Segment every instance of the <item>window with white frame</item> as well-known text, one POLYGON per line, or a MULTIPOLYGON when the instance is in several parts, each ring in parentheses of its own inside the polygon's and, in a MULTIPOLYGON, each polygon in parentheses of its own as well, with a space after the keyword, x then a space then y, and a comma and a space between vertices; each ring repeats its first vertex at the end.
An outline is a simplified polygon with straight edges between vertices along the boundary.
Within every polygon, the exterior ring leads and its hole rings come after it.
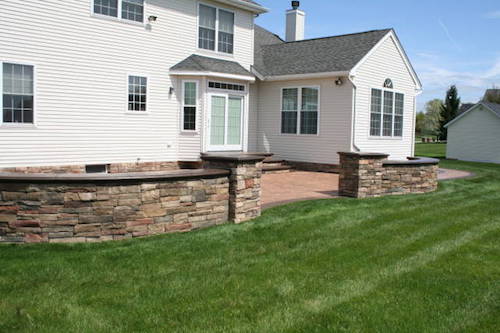
POLYGON ((370 136, 387 137, 402 137, 403 131, 404 99, 404 94, 392 92, 391 90, 371 89, 371 105, 370 128, 370 136))
POLYGON ((128 111, 146 111, 147 95, 147 78, 138 76, 128 76, 128 111))
POLYGON ((197 102, 197 82, 193 81, 185 81, 183 85, 183 104, 182 108, 183 112, 183 131, 195 131, 196 129, 197 102))
POLYGON ((93 0, 93 12, 100 15, 109 16, 118 18, 120 12, 120 17, 121 19, 133 21, 142 23, 144 20, 144 0, 93 0))
POLYGON ((283 134, 310 134, 314 135, 318 134, 319 104, 319 88, 315 87, 302 87, 300 88, 286 88, 282 89, 281 132, 283 134))
POLYGON ((3 77, 2 80, 3 89, 2 94, 3 123, 25 123, 32 124, 34 117, 34 66, 7 63, 3 63, 2 68, 3 77))
POLYGON ((234 53, 234 13, 229 11, 206 5, 200 3, 199 8, 199 39, 198 44, 199 48, 215 51, 217 46, 217 51, 230 54, 234 53))

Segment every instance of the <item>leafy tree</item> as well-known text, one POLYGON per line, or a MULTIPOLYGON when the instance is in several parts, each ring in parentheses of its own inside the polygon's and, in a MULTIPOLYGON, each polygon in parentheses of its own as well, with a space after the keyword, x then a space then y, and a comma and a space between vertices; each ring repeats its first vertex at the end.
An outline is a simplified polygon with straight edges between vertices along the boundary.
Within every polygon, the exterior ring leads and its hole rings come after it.
POLYGON ((434 99, 426 103, 425 110, 425 117, 423 127, 423 135, 432 135, 437 136, 439 133, 439 127, 441 119, 441 109, 443 102, 439 99, 434 99))
POLYGON ((443 126, 455 118, 458 112, 460 105, 460 99, 458 95, 457 89, 455 85, 452 85, 448 90, 444 102, 441 107, 441 119, 439 129, 439 140, 447 140, 447 129, 443 126))
POLYGON ((416 116, 415 133, 417 136, 421 136, 422 135, 424 131, 425 119, 425 113, 421 112, 418 112, 416 116))

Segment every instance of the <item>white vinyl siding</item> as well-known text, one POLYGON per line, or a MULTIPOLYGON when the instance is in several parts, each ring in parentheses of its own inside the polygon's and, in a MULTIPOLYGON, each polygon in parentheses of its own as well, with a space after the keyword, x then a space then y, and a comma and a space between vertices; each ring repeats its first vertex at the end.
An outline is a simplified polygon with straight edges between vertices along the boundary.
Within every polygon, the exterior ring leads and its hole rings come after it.
MULTIPOLYGON (((348 81, 341 86, 334 85, 335 78, 327 79, 289 81, 285 86, 296 87, 319 87, 319 108, 318 135, 297 135, 281 134, 282 98, 283 82, 259 82, 259 88, 258 113, 257 117, 258 125, 258 138, 257 151, 261 151, 274 153, 276 157, 293 161, 333 164, 337 164, 339 160, 337 152, 350 150, 352 107, 352 86, 348 81)), ((294 108, 293 104, 286 109, 294 108)))
POLYGON ((199 17, 198 21, 199 37, 198 47, 201 49, 216 51, 233 55, 234 49, 235 16, 234 12, 215 7, 209 6, 205 4, 199 4, 199 17))
MULTIPOLYGON (((35 65, 35 123, 29 126, 9 126, 3 123, 0 128, 0 167, 76 164, 106 164, 110 163, 191 160, 198 160, 204 144, 199 133, 180 134, 181 80, 169 75, 169 68, 197 52, 198 31, 197 26, 198 3, 194 1, 176 0, 146 2, 145 17, 153 15, 159 18, 149 29, 141 24, 127 24, 90 15, 91 1, 78 1, 45 0, 41 1, 0 1, 0 59, 4 62, 35 65), (147 112, 128 112, 128 74, 148 77, 147 112), (140 41, 140 46, 133 46, 130 41, 140 41), (169 92, 171 86, 175 88, 173 94, 169 92)), ((235 12, 235 49, 231 59, 248 69, 253 62, 253 14, 236 8, 228 8, 235 12)), ((227 58, 213 53, 212 57, 227 58)), ((200 95, 200 108, 204 101, 200 95)))
POLYGON ((403 159, 413 155, 415 106, 417 93, 417 85, 414 81, 404 61, 403 54, 398 50, 395 39, 390 36, 383 41, 357 70, 354 80, 356 87, 354 138, 352 150, 358 149, 362 151, 388 153, 392 159, 403 159), (392 96, 393 104, 392 108, 388 103, 383 104, 384 91, 395 92, 392 96), (373 95, 373 88, 381 90, 380 99, 374 102, 373 95), (383 87, 387 77, 391 79, 394 90, 383 87), (384 129, 386 134, 392 133, 392 136, 382 136, 384 129), (383 129, 384 116, 387 126, 383 129), (389 120, 393 125, 389 127, 389 120), (380 135, 375 134, 379 131, 380 135))
POLYGON ((482 106, 478 106, 453 123, 448 127, 447 150, 446 157, 452 159, 456 159, 468 161, 487 162, 500 163, 500 146, 499 142, 500 124, 500 118, 489 110, 482 106))

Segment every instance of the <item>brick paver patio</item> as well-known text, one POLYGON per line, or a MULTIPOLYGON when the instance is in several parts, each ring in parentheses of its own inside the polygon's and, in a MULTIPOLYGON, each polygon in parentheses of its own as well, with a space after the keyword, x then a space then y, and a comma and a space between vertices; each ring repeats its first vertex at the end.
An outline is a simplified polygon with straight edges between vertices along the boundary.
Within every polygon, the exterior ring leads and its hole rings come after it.
MULTIPOLYGON (((262 208, 264 209, 292 202, 317 199, 325 199, 338 197, 338 174, 300 171, 286 173, 264 174, 262 178, 262 208)), ((439 169, 438 180, 444 180, 467 177, 471 175, 470 173, 457 170, 443 169, 439 169)))

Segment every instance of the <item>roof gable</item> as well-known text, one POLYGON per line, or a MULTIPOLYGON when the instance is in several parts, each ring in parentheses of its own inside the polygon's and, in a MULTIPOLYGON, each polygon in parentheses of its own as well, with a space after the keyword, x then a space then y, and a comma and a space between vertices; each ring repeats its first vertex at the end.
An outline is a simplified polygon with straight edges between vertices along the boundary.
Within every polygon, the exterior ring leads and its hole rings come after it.
POLYGON ((356 71, 374 54, 383 46, 386 41, 390 39, 393 44, 394 45, 408 72, 418 89, 422 89, 422 84, 407 55, 403 48, 399 39, 393 29, 391 29, 388 34, 383 37, 354 67, 351 72, 351 74, 356 75, 356 71))
POLYGON ((487 102, 480 102, 471 107, 463 113, 459 114, 456 118, 444 125, 445 128, 449 128, 448 127, 464 117, 467 114, 477 109, 482 105, 485 109, 490 111, 498 117, 500 118, 500 104, 493 103, 487 102))

